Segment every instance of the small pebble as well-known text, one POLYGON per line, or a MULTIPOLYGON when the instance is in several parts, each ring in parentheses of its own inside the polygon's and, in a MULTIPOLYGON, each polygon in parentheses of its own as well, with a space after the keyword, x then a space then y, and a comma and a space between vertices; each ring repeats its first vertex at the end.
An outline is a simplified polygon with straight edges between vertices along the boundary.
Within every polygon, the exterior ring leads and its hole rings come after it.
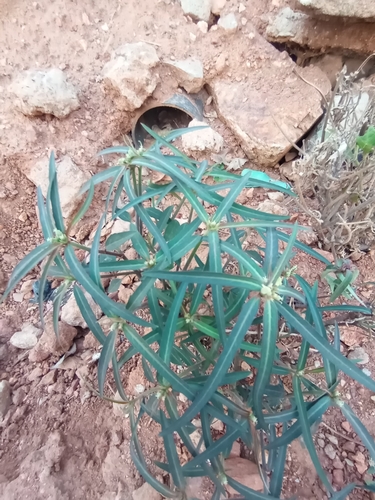
POLYGON ((338 441, 337 437, 330 435, 325 436, 327 437, 330 442, 337 446, 338 446, 338 441))
POLYGON ((332 460, 334 460, 336 456, 336 452, 331 444, 327 444, 324 449, 325 454, 332 460))

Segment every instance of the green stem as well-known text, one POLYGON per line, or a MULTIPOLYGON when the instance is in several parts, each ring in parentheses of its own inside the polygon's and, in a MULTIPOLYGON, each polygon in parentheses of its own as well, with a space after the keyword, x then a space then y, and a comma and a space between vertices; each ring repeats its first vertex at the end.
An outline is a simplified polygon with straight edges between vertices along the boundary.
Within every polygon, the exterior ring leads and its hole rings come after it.
MULTIPOLYGON (((69 240, 69 244, 79 249, 85 250, 86 251, 91 252, 92 248, 90 247, 88 247, 72 240, 69 240)), ((123 258, 125 260, 127 260, 123 253, 115 252, 104 250, 99 250, 98 252, 101 254, 110 255, 123 258)))

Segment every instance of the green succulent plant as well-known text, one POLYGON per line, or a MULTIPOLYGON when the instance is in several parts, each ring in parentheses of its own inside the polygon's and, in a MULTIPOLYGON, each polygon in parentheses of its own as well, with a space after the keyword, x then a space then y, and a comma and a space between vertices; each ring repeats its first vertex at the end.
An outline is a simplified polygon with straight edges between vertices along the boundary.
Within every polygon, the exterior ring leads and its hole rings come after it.
POLYGON ((42 319, 44 311, 44 289, 48 278, 60 281, 53 303, 53 323, 57 336, 61 303, 68 289, 73 288, 74 297, 89 328, 102 346, 98 367, 98 395, 113 400, 103 391, 110 364, 118 394, 130 419, 132 434, 130 448, 133 461, 146 481, 167 498, 186 498, 186 483, 188 477, 207 476, 212 482, 214 499, 219 499, 228 484, 246 499, 280 498, 287 448, 293 440, 302 437, 322 483, 331 497, 340 500, 360 485, 352 484, 335 493, 317 455, 311 430, 329 407, 338 407, 368 449, 371 458, 375 461, 375 443, 365 427, 340 397, 339 370, 375 392, 375 381, 340 353, 340 335, 337 323, 333 335, 325 326, 325 313, 348 311, 369 314, 367 307, 337 304, 323 306, 319 303, 317 283, 310 284, 297 274, 290 262, 295 248, 305 252, 329 266, 329 262, 317 252, 297 241, 298 225, 292 226, 286 217, 263 213, 236 203, 236 199, 244 188, 259 187, 278 190, 292 196, 289 185, 271 179, 264 173, 247 170, 239 176, 188 158, 171 143, 190 128, 172 132, 164 139, 145 127, 155 141, 150 148, 113 147, 102 151, 100 155, 119 154, 123 156, 115 165, 95 175, 82 189, 87 197, 67 227, 61 212, 54 156, 50 157, 50 183, 45 202, 39 188, 37 193, 39 215, 45 241, 24 258, 14 270, 3 298, 36 266, 44 261, 39 286, 39 306, 42 319), (166 461, 154 464, 171 475, 169 485, 161 483, 150 473, 137 432, 137 424, 146 414, 159 425, 164 444, 166 461), (263 492, 256 491, 236 481, 226 473, 225 464, 234 442, 239 440, 254 453, 264 485, 263 492), (110 181, 105 205, 91 247, 82 246, 70 236, 71 228, 79 222, 91 206, 96 185, 110 181), (122 376, 125 365, 139 355, 149 388, 136 398, 125 393, 122 376), (301 340, 296 364, 287 361, 277 345, 281 332, 297 335, 301 340), (112 300, 107 293, 117 289, 125 275, 137 277, 139 285, 125 304, 112 300), (129 230, 111 236, 101 245, 101 231, 108 216, 129 222, 129 230), (104 333, 87 301, 87 292, 113 324, 109 333, 104 333), (144 169, 165 174, 171 179, 164 185, 142 182, 144 169), (204 450, 191 440, 195 418, 200 418, 204 450), (249 229, 257 232, 264 241, 264 248, 248 248, 249 229), (186 463, 181 463, 176 447, 176 433, 190 456, 186 463), (121 247, 129 241, 139 256, 133 260, 127 260, 121 247), (320 354, 321 366, 310 368, 308 362, 312 347, 320 354), (224 423, 225 433, 219 437, 211 431, 214 418, 224 423), (85 250, 89 258, 78 260, 75 249, 85 250), (118 340, 121 333, 131 344, 126 350, 118 340), (208 247, 205 259, 199 258, 201 245, 208 247), (103 287, 102 276, 110 277, 109 290, 103 287), (289 380, 294 392, 285 392, 284 385, 289 380), (189 215, 184 219, 178 218, 187 206, 189 215), (127 203, 119 209, 119 202, 125 195, 127 203), (286 249, 280 253, 280 241, 286 242, 286 249), (203 202, 207 202, 212 210, 208 213, 203 202), (180 393, 188 403, 182 406, 180 393), (225 197, 218 193, 227 190, 225 197))

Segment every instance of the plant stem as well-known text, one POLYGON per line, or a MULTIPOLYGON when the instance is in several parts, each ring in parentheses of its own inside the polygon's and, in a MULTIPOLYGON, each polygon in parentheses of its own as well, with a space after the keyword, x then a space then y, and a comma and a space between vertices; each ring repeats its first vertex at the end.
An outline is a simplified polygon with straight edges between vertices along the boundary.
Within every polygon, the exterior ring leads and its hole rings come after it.
MULTIPOLYGON (((101 254, 110 255, 123 258, 125 260, 127 260, 123 253, 116 252, 104 250, 99 250, 98 252, 101 254)), ((77 242, 70 240, 69 243, 73 246, 80 249, 90 252, 91 252, 91 247, 88 247, 77 242)))

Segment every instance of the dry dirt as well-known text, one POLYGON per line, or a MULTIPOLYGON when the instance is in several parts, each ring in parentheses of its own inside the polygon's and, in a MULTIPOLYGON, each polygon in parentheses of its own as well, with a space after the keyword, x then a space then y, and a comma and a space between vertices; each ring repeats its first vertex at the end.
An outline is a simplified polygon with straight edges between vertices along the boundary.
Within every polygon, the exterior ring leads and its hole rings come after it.
MULTIPOLYGON (((117 110, 116 101, 103 93, 100 83, 101 70, 111 51, 123 43, 143 40, 155 44, 160 56, 187 57, 193 43, 200 43, 200 33, 196 25, 184 17, 177 3, 171 0, 116 1, 90 0, 41 0, 29 3, 18 0, 0 0, 0 177, 4 197, 0 199, 0 293, 12 268, 25 254, 41 241, 35 210, 36 203, 35 188, 22 173, 29 163, 54 148, 58 157, 67 153, 81 169, 94 173, 105 167, 94 157, 98 150, 121 141, 123 135, 129 133, 135 115, 117 110), (54 66, 65 70, 69 78, 79 89, 81 108, 64 120, 48 118, 26 118, 13 110, 7 87, 12 77, 18 70, 54 66), (198 38, 193 42, 191 33, 198 38)), ((127 500, 144 481, 131 463, 129 451, 129 422, 121 415, 115 414, 110 403, 103 401, 89 393, 77 374, 77 364, 88 366, 87 377, 94 381, 95 366, 89 362, 95 349, 88 349, 81 336, 78 340, 74 363, 64 370, 56 370, 55 378, 42 383, 38 375, 46 375, 57 359, 51 358, 38 365, 29 363, 22 352, 10 346, 5 360, 0 363, 0 380, 10 380, 14 403, 0 427, 0 493, 5 500, 23 498, 32 500, 73 499, 127 500)), ((325 499, 314 475, 306 451, 296 442, 289 453, 285 484, 286 496, 296 493, 300 499, 325 499)), ((37 323, 37 311, 29 306, 28 297, 21 303, 15 302, 11 296, 6 305, 0 308, 0 340, 3 344, 27 319, 37 323)), ((346 382, 342 391, 374 434, 375 403, 370 399, 368 392, 346 382)), ((316 436, 327 444, 327 434, 337 435, 340 445, 355 441, 355 436, 341 427, 341 419, 333 412, 329 412, 316 436)), ((149 460, 162 459, 162 453, 156 429, 145 423, 141 431, 145 453, 149 460)), ((311 259, 298 257, 299 272, 309 280, 319 278, 322 268, 311 259)), ((233 157, 243 156, 240 146, 220 122, 213 118, 213 127, 222 134, 233 157)), ((137 360, 125 375, 128 393, 134 393, 136 384, 145 383, 137 360)), ((366 256, 358 263, 363 281, 375 281, 375 270, 370 256, 366 256)), ((367 367, 375 375, 375 349, 370 338, 361 335, 354 343, 364 345, 371 358, 367 367)), ((345 482, 364 479, 365 472, 345 464, 345 482)), ((166 84, 155 92, 156 98, 161 99, 175 90, 166 84)), ((262 190, 257 190, 249 204, 255 206, 267 197, 262 190)), ((322 460, 328 472, 332 473, 333 465, 321 449, 322 460)), ((220 51, 220 47, 202 47, 205 61, 209 59, 210 51, 220 51)), ((291 204, 288 212, 294 213, 300 222, 307 221, 291 204)), ((363 298, 369 302, 371 289, 363 289, 363 298)), ((341 463, 348 454, 337 454, 341 463)), ((238 58, 226 47, 230 57, 238 58)), ((356 443, 355 453, 363 449, 356 443)))

